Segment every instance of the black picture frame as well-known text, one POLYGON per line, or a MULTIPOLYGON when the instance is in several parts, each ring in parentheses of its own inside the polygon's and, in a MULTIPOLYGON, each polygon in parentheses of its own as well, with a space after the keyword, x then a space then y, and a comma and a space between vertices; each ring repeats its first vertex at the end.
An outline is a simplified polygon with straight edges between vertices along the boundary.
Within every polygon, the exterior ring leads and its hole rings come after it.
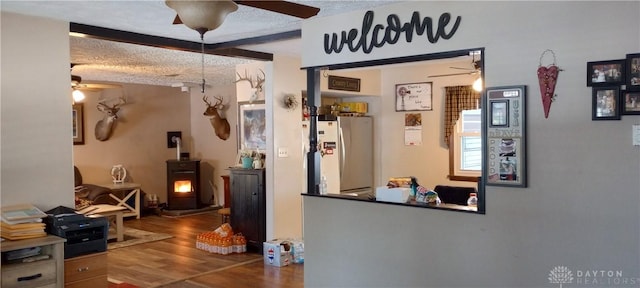
POLYGON ((608 86, 606 87, 596 87, 592 88, 592 120, 621 120, 620 89, 618 86, 608 86))
POLYGON ((586 80, 587 78, 587 86, 592 87, 599 87, 617 85, 623 85, 625 80, 625 59, 617 59, 619 60, 596 61, 587 63, 586 80))
POLYGON ((621 106, 623 115, 640 115, 640 90, 638 91, 622 91, 620 99, 621 106))
POLYGON ((489 123, 490 127, 508 127, 509 123, 509 100, 502 100, 500 101, 490 101, 490 121, 489 123))
POLYGON ((626 76, 625 74, 626 80, 626 90, 633 91, 640 91, 640 53, 636 53, 632 54, 627 54, 626 57, 626 76))
POLYGON ((76 103, 72 105, 72 131, 73 145, 84 145, 84 107, 83 103, 76 103))

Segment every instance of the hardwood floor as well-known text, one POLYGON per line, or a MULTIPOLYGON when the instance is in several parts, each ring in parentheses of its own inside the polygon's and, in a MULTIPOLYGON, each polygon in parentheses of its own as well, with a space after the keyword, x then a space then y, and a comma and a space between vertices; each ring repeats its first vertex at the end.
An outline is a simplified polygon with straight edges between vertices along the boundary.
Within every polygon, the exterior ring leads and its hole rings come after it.
POLYGON ((142 287, 289 287, 293 288, 304 287, 303 275, 305 271, 302 264, 294 264, 281 268, 263 265, 262 254, 252 253, 222 255, 209 253, 195 248, 196 235, 206 231, 212 231, 221 224, 221 217, 214 211, 206 213, 175 218, 153 215, 142 217, 138 220, 134 218, 125 220, 124 226, 154 232, 170 234, 175 237, 164 240, 115 249, 108 250, 108 274, 109 278, 125 282, 142 287))

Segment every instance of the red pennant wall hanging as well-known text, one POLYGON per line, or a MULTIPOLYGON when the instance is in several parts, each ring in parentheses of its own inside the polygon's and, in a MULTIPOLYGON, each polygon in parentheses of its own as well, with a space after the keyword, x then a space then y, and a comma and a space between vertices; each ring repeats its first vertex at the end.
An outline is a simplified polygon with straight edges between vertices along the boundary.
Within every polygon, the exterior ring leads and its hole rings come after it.
POLYGON ((549 113, 552 101, 556 98, 554 94, 559 71, 563 71, 556 65, 556 59, 555 54, 552 50, 546 49, 540 57, 539 68, 538 66, 537 72, 542 100, 544 110, 545 118, 548 118, 549 113), (553 63, 547 66, 542 66, 543 56, 548 52, 552 53, 553 59, 553 63))

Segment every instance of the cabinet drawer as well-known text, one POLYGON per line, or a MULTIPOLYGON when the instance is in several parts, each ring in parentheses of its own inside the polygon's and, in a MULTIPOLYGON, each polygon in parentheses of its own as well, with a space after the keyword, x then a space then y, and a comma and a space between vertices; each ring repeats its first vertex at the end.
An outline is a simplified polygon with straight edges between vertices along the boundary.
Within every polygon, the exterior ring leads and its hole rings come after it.
POLYGON ((66 259, 64 264, 65 276, 65 283, 68 283, 91 278, 103 275, 106 279, 107 271, 107 253, 95 253, 97 254, 92 254, 69 259, 66 259))
POLYGON ((94 288, 106 288, 108 287, 108 283, 107 274, 87 279, 69 283, 69 282, 65 283, 65 288, 85 288, 89 287, 94 288))
POLYGON ((18 287, 22 288, 39 287, 56 283, 56 265, 55 260, 50 259, 48 260, 43 260, 30 263, 24 263, 4 265, 2 267, 2 274, 1 287, 9 288, 18 287))

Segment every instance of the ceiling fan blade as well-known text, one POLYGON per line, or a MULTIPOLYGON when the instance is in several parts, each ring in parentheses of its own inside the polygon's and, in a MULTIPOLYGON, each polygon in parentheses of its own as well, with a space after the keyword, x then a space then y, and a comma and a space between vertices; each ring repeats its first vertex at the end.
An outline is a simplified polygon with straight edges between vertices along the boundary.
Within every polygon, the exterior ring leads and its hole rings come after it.
POLYGON ((102 90, 102 89, 95 88, 83 87, 76 87, 73 89, 77 90, 86 91, 94 92, 98 92, 102 90))
POLYGON ((108 84, 92 83, 88 83, 84 84, 83 82, 82 86, 84 86, 89 89, 106 89, 121 88, 121 85, 113 84, 108 84))
POLYGON ((79 76, 75 75, 71 75, 71 82, 72 84, 76 83, 74 84, 79 84, 82 80, 83 79, 79 76))
POLYGON ((277 1, 253 1, 233 0, 238 4, 244 5, 252 7, 271 11, 292 16, 305 19, 315 16, 320 10, 319 8, 296 3, 281 0, 277 1))
POLYGON ((176 15, 172 24, 183 24, 183 23, 180 18, 179 15, 176 15))
POLYGON ((99 91, 105 89, 110 89, 121 88, 121 85, 114 84, 110 84, 90 83, 82 83, 80 84, 72 85, 72 89, 73 88, 77 90, 90 91, 99 91))
POLYGON ((471 75, 475 74, 480 71, 475 71, 471 72, 457 73, 446 74, 432 75, 428 76, 429 78, 442 77, 452 76, 467 75, 471 75))
POLYGON ((449 67, 451 69, 455 69, 462 70, 473 71, 477 69, 472 68, 456 67, 449 67))

